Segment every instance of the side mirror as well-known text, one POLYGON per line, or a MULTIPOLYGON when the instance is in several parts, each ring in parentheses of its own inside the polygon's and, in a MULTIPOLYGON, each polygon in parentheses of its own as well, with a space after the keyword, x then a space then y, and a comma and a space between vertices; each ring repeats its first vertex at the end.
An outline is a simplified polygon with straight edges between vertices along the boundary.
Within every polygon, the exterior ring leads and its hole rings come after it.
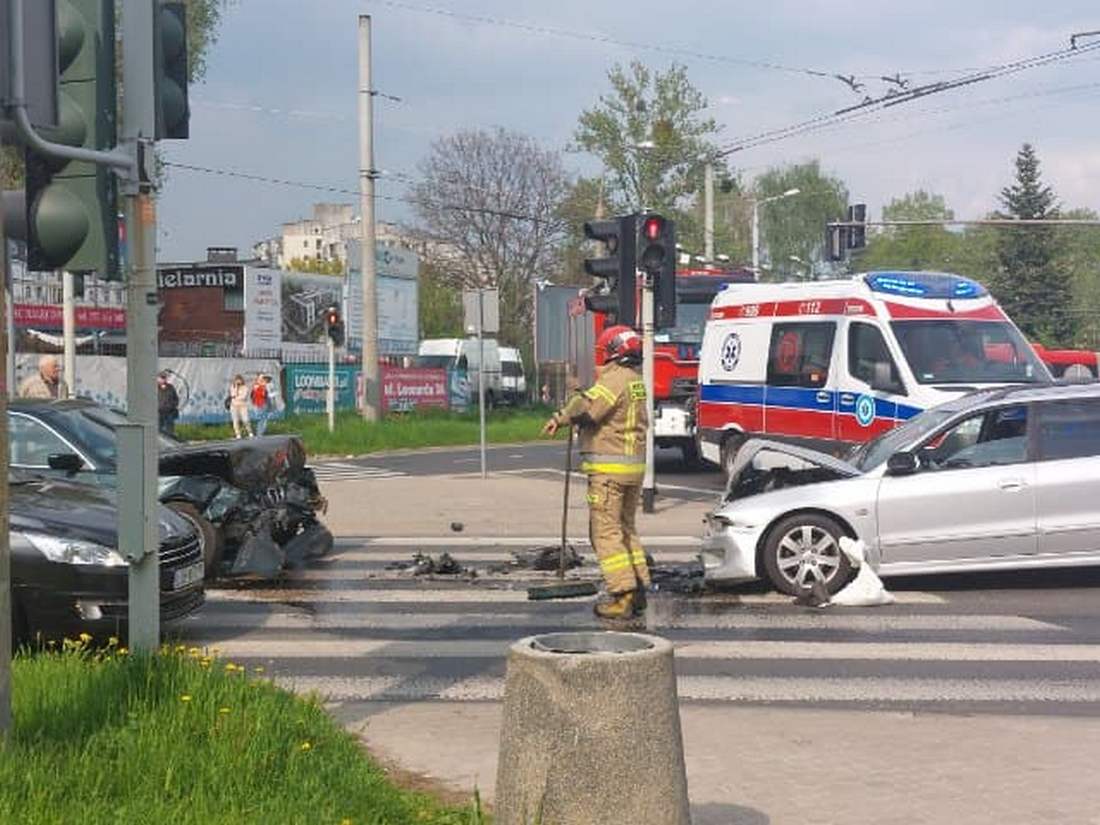
POLYGON ((63 471, 69 474, 75 474, 84 468, 84 462, 77 454, 71 453, 61 453, 48 455, 48 464, 49 468, 54 470, 63 471))
POLYGON ((874 362, 873 369, 870 385, 873 390, 883 392, 895 393, 899 391, 899 383, 894 379, 892 367, 888 362, 874 362))
POLYGON ((890 456, 887 462, 887 474, 895 476, 901 476, 915 474, 919 469, 919 462, 917 456, 910 452, 897 452, 890 456))

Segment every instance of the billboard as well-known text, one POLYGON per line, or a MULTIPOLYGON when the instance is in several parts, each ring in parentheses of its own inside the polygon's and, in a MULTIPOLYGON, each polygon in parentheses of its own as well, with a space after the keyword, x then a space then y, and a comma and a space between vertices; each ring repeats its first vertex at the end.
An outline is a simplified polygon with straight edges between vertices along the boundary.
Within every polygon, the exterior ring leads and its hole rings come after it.
MULTIPOLYGON (((285 400, 288 414, 316 414, 325 412, 328 383, 328 365, 312 364, 287 364, 285 368, 285 400)), ((355 393, 359 369, 353 365, 337 365, 335 372, 336 385, 335 402, 336 409, 354 409, 356 404, 355 393)))
POLYGON ((280 351, 282 343, 282 272, 270 269, 247 267, 244 277, 244 322, 243 345, 244 351, 269 353, 280 351))
MULTIPOLYGON (((419 260, 414 252, 400 247, 377 244, 375 257, 377 278, 376 282, 378 315, 378 345, 380 355, 416 354, 419 338, 418 295, 419 260)), ((360 349, 362 338, 362 289, 360 243, 348 242, 348 265, 349 273, 347 293, 348 298, 346 315, 350 348, 360 349)))
POLYGON ((283 272, 280 289, 282 350, 285 355, 322 360, 327 358, 324 340, 324 310, 333 305, 343 308, 345 279, 339 276, 283 272))

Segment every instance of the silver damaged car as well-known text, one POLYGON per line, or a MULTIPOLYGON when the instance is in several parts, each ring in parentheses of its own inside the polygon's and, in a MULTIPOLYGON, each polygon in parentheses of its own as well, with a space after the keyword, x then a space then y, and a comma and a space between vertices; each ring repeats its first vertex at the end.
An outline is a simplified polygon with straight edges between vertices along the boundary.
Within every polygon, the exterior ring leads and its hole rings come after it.
POLYGON ((882 576, 1100 565, 1100 384, 1011 387, 973 393, 929 410, 853 451, 845 460, 788 444, 761 440, 748 441, 739 451, 720 504, 707 517, 702 551, 707 580, 732 581, 765 578, 780 591, 798 596, 818 580, 834 593, 848 581, 852 572, 838 544, 842 535, 864 540, 869 560, 882 576))

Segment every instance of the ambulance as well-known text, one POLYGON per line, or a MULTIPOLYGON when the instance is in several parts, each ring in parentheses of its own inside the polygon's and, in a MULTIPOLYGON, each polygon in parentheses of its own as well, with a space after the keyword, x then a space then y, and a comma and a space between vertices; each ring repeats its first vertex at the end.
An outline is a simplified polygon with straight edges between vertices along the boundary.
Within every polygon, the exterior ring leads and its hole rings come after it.
POLYGON ((704 335, 699 375, 698 432, 701 456, 729 471, 740 445, 751 435, 792 442, 839 455, 937 404, 973 390, 993 386, 1051 382, 1052 376, 1025 338, 979 282, 954 274, 918 271, 875 271, 845 279, 819 282, 733 284, 721 291, 712 303, 704 335))

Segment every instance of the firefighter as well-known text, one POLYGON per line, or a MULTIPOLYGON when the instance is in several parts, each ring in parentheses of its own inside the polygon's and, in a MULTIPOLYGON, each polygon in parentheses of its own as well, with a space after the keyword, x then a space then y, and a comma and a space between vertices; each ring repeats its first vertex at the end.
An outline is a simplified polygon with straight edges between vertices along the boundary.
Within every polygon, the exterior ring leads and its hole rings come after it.
POLYGON ((642 357, 641 337, 629 326, 617 325, 606 329, 597 340, 597 351, 605 354, 606 360, 594 385, 577 393, 544 426, 543 433, 552 436, 561 425, 579 426, 583 470, 588 477, 588 491, 590 538, 606 584, 608 599, 596 604, 595 611, 600 618, 625 619, 640 615, 646 607, 645 592, 651 582, 646 559, 635 524, 645 468, 645 447, 647 424, 646 391, 639 369, 642 357))

